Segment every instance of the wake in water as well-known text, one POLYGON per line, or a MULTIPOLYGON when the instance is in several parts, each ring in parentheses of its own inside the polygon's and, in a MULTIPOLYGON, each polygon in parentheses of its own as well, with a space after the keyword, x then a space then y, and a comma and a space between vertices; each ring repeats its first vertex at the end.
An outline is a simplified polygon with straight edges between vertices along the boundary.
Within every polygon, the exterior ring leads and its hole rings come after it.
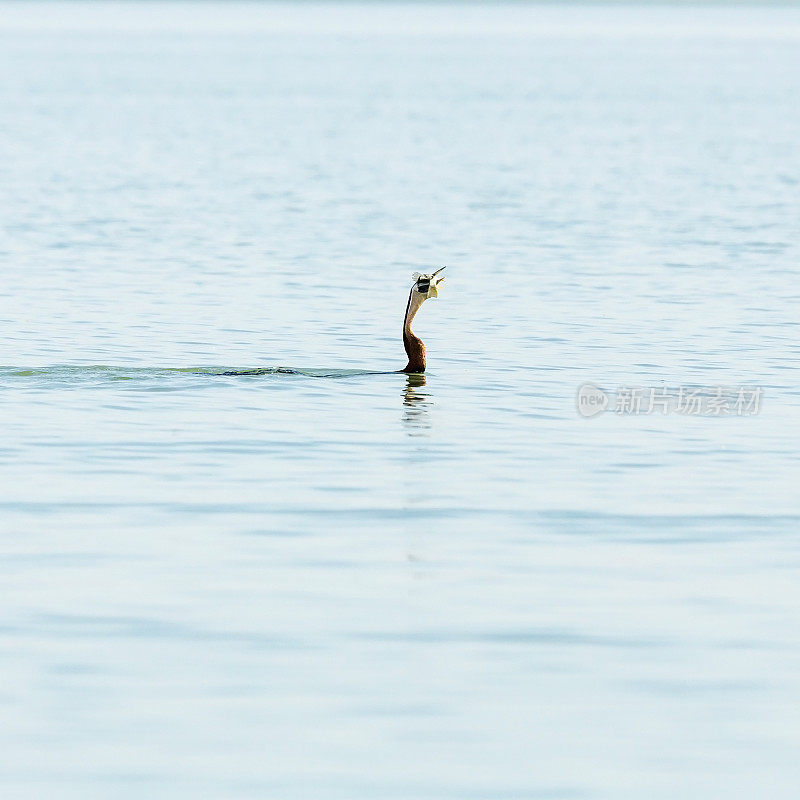
MULTIPOLYGON (((342 378, 369 375, 385 375, 399 373, 403 370, 389 371, 349 370, 329 370, 307 369, 303 370, 284 367, 275 368, 233 369, 217 373, 226 376, 256 376, 281 374, 292 375, 299 375, 309 377, 342 378)), ((202 374, 210 374, 206 372, 202 374)))
POLYGON ((387 375, 393 372, 352 369, 299 369, 283 367, 238 368, 234 367, 192 367, 176 368, 130 367, 99 365, 80 366, 62 365, 44 367, 28 368, 6 366, 0 367, 0 378, 38 378, 58 380, 141 380, 157 378, 166 378, 179 375, 202 375, 212 377, 253 377, 279 375, 290 375, 317 378, 343 378, 373 375, 387 375))

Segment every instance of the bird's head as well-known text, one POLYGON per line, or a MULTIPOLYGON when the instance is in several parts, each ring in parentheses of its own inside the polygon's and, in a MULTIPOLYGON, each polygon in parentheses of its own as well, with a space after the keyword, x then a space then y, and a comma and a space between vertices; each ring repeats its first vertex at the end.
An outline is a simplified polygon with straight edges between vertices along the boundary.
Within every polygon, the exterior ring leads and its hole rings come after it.
POLYGON ((431 298, 436 298, 438 295, 438 288, 444 281, 444 277, 439 274, 444 271, 445 266, 432 273, 428 274, 423 274, 416 271, 413 275, 414 283, 412 289, 412 294, 417 295, 420 303, 426 299, 431 298))

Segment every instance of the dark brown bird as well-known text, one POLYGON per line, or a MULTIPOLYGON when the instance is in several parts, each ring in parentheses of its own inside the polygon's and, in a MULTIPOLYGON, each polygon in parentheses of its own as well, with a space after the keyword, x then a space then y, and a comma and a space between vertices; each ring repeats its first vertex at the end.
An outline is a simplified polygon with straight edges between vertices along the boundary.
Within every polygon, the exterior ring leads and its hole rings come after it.
POLYGON ((410 291, 403 327, 403 339, 404 347, 408 357, 408 363, 402 372, 409 373, 423 373, 426 368, 426 349, 421 339, 412 332, 411 325, 416 314, 424 301, 429 298, 438 296, 438 287, 444 282, 444 277, 437 277, 446 268, 443 267, 431 274, 413 273, 414 283, 410 291))

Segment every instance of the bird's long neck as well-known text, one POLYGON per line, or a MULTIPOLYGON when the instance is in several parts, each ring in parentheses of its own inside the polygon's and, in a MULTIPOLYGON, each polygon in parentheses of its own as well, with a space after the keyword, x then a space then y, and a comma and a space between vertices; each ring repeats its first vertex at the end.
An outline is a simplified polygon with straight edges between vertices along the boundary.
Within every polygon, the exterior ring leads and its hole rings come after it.
POLYGON ((424 297, 412 289, 410 293, 405 316, 403 330, 403 341, 405 350, 408 356, 408 363, 402 372, 411 373, 420 373, 425 371, 426 365, 426 354, 425 347, 421 339, 412 332, 411 325, 414 317, 422 304, 424 297))

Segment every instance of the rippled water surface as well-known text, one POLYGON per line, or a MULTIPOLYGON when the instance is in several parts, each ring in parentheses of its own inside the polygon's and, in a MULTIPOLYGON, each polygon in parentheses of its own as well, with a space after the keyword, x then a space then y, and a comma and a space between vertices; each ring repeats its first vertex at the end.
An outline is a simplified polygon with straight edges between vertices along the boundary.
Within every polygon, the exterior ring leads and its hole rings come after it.
POLYGON ((800 253, 800 10, 791 8, 694 8, 184 3, 0 3, 0 793, 3 798, 277 798, 438 800, 552 798, 796 798, 800 777, 799 523, 798 260, 800 253), (585 419, 576 413, 575 391, 588 381, 612 393, 623 387, 761 387, 758 415, 604 414, 585 419), (411 272, 446 264, 449 281, 414 323, 429 348, 427 376, 391 373, 405 364, 400 331, 411 272))

